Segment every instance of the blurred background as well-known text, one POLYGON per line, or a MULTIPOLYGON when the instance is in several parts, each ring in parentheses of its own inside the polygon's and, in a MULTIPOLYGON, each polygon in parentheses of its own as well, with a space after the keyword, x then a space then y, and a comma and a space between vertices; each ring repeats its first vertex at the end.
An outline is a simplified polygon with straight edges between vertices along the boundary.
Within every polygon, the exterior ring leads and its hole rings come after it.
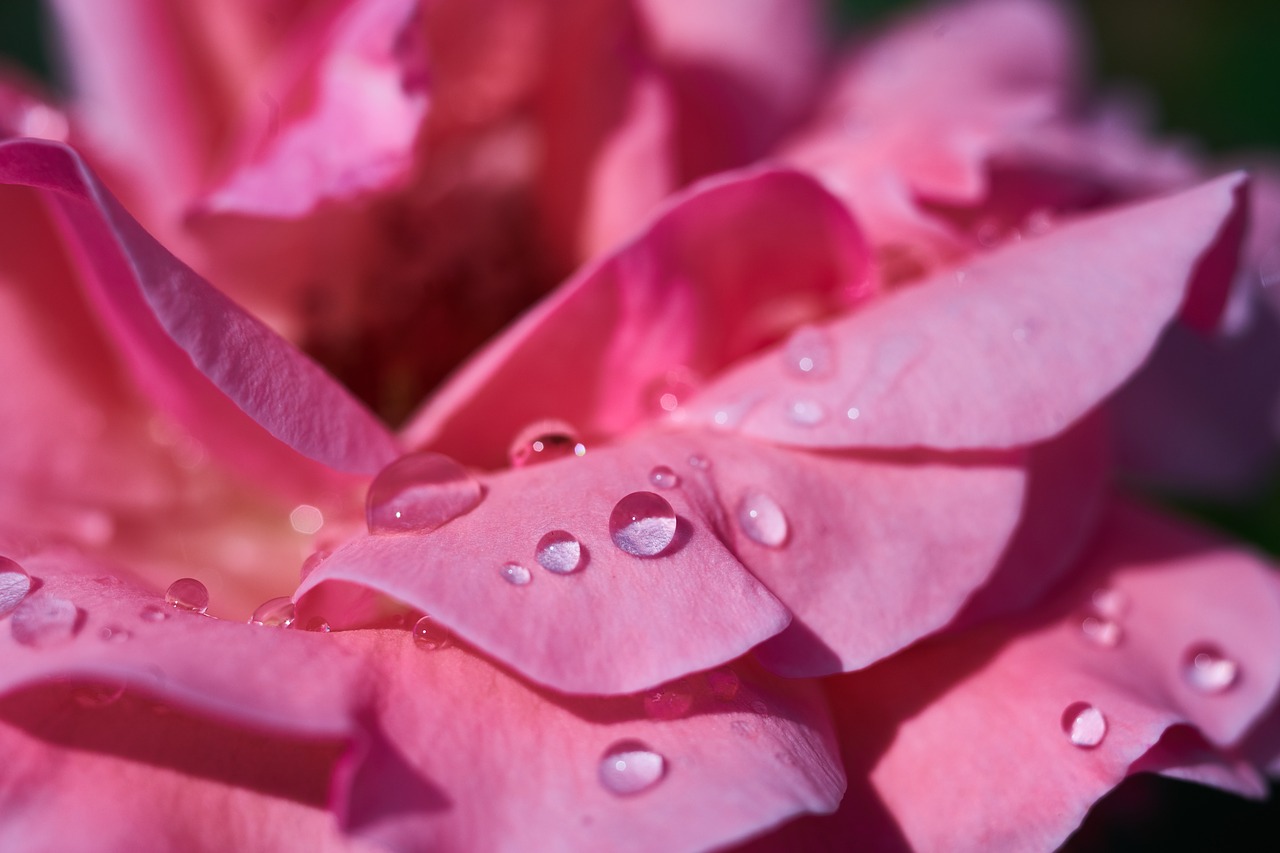
MULTIPOLYGON (((1280 163, 1280 3, 1275 0, 1077 0, 1076 5, 1090 43, 1094 91, 1121 86, 1148 95, 1160 133, 1192 138, 1213 153, 1271 150, 1280 163)), ((1270 803, 1252 803, 1183 783, 1143 776, 1131 780, 1095 807, 1089 819, 1065 846, 1069 851, 1280 850, 1280 787, 1274 786, 1270 803)), ((1280 556, 1280 476, 1272 476, 1270 489, 1255 499, 1239 504, 1170 502, 1173 507, 1226 530, 1280 556)), ((40 0, 0 0, 0 59, 23 66, 57 87, 57 76, 44 33, 40 0)), ((863 30, 915 4, 894 0, 832 0, 832 25, 848 33, 863 30)))

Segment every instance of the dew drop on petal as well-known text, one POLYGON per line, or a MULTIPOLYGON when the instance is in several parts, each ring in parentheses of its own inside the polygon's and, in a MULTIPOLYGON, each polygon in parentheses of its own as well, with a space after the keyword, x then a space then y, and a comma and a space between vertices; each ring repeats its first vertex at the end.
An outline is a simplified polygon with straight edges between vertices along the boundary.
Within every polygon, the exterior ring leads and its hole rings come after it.
POLYGON ((1093 748, 1101 743, 1107 733, 1107 723, 1105 717, 1097 708, 1086 702, 1074 702, 1066 708, 1061 719, 1062 729, 1073 745, 1083 748, 1093 748))
POLYGON ((1093 592, 1090 599, 1092 607, 1100 614, 1115 620, 1124 615, 1128 608, 1128 598, 1124 592, 1108 587, 1100 587, 1093 592))
POLYGON ((668 466, 664 465, 660 465, 654 467, 650 472, 649 477, 650 483, 657 488, 666 489, 674 488, 680 486, 680 479, 678 474, 668 466))
POLYGON ((699 384, 697 374, 688 368, 676 367, 669 370, 647 385, 644 392, 644 405, 653 415, 658 416, 675 412, 693 396, 699 384))
POLYGON ((1123 638, 1123 630, 1118 622, 1106 616, 1098 614, 1090 614, 1083 617, 1080 622, 1081 635, 1087 640, 1099 646, 1107 648, 1115 648, 1123 638))
POLYGON ((204 584, 194 578, 182 578, 169 585, 165 594, 166 602, 173 608, 200 614, 206 613, 209 603, 209 594, 204 584))
POLYGON ((564 458, 584 455, 586 446, 581 444, 573 427, 565 422, 556 420, 546 420, 533 423, 519 433, 508 449, 508 459, 511 467, 518 468, 564 458))
POLYGON ((660 496, 652 492, 640 491, 625 496, 615 505, 609 519, 609 530, 615 545, 621 550, 632 555, 646 557, 658 555, 668 547, 674 539, 677 527, 677 516, 670 503, 660 496))
POLYGON ((291 628, 296 618, 296 608, 291 598, 286 596, 269 599, 257 608, 249 619, 249 624, 267 627, 291 628))
POLYGON ((331 625, 322 617, 316 616, 309 619, 303 627, 303 630, 312 632, 325 633, 330 633, 332 629, 331 625))
POLYGON ((738 523, 744 534, 754 542, 772 548, 779 548, 786 544, 789 534, 789 525, 785 513, 773 498, 763 492, 752 490, 743 495, 738 504, 737 513, 738 523))
POLYGON ((1183 670, 1184 676, 1190 686, 1203 693, 1214 694, 1226 691, 1235 684, 1239 676, 1239 665, 1233 660, 1225 655, 1216 645, 1201 643, 1193 646, 1186 651, 1183 661, 1183 670))
POLYGON ((800 426, 815 426, 821 423, 826 417, 826 410, 822 403, 814 399, 805 398, 793 400, 786 408, 786 415, 791 422, 800 426))
POLYGON ((646 715, 651 719, 664 720, 672 720, 681 718, 689 711, 693 702, 693 697, 683 684, 677 683, 650 691, 644 695, 644 707, 646 715))
POLYGON ((25 570, 16 562, 6 557, 0 557, 0 618, 16 608, 30 592, 31 586, 31 579, 25 570))
POLYGON ((71 601, 53 596, 43 595, 28 598, 14 610, 9 620, 11 633, 15 641, 25 646, 41 648, 60 644, 73 638, 80 628, 80 611, 71 601))
POLYGON ((368 527, 371 533, 424 532, 435 529, 475 508, 483 498, 481 486, 459 463, 442 454, 423 452, 403 456, 382 470, 374 479, 369 490, 366 505, 368 527))
POLYGON ((687 462, 690 467, 700 470, 708 470, 712 467, 709 459, 701 454, 693 454, 688 457, 687 462))
POLYGON ((532 576, 528 569, 522 565, 516 562, 506 562, 500 569, 500 576, 509 583, 516 586, 521 586, 526 585, 531 582, 532 576))
POLYGON ((738 693, 740 686, 740 678, 733 670, 726 668, 719 668, 706 673, 707 684, 711 693, 722 701, 732 700, 738 693))
POLYGON ((665 759, 640 741, 627 740, 616 743, 604 752, 598 768, 601 785, 612 794, 624 796, 637 794, 650 788, 661 780, 665 772, 665 759))
POLYGON ((124 694, 125 688, 124 684, 114 685, 95 685, 78 688, 73 694, 73 698, 78 705, 84 708, 99 708, 111 705, 118 701, 124 694))
POLYGON ((151 604, 143 607, 138 616, 145 621, 155 623, 163 621, 169 618, 169 613, 167 609, 155 604, 151 604))
POLYGON ((849 407, 846 412, 846 416, 850 421, 857 420, 861 415, 861 410, 857 407, 849 407))
POLYGON ((537 544, 534 557, 542 567, 554 573, 561 574, 571 573, 579 567, 581 560, 581 545, 574 535, 562 530, 554 530, 543 535, 537 544))
POLYGON ((830 336, 825 330, 810 326, 805 326, 796 330, 787 341, 783 348, 783 356, 786 367, 792 375, 803 378, 823 379, 830 376, 834 369, 833 347, 830 336))
POLYGON ((99 628, 98 635, 102 641, 114 643, 123 642, 131 639, 133 635, 131 631, 121 626, 114 624, 110 624, 99 628))
POLYGON ((429 616, 424 615, 415 622, 411 632, 416 646, 424 650, 433 651, 445 648, 451 644, 451 634, 447 628, 429 616))

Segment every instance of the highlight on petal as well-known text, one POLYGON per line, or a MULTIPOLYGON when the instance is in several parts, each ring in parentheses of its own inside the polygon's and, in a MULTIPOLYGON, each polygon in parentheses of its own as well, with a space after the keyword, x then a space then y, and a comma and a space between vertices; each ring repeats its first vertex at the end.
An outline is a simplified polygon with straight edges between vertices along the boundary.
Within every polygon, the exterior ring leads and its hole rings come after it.
POLYGON ((40 91, 37 85, 27 79, 26 75, 7 67, 0 66, 0 139, 15 137, 40 138, 64 142, 68 133, 68 121, 62 110, 56 107, 40 91))
POLYGON ((1155 771, 1259 797, 1266 789, 1257 772, 1231 751, 1275 699, 1280 682, 1280 664, 1273 652, 1280 640, 1280 585, 1273 567, 1210 536, 1132 506, 1113 507, 1077 580, 1046 606, 1019 619, 924 644, 868 670, 835 680, 830 689, 850 779, 866 778, 865 790, 851 790, 834 818, 801 821, 768 840, 773 845, 797 844, 810 833, 852 832, 876 849, 1051 849, 1065 840, 1093 803, 1132 772, 1155 771), (1117 632, 1097 632, 1100 620, 1114 620, 1117 632), (946 774, 921 773, 930 766, 946 766, 946 774))
POLYGON ((319 368, 189 270, 151 238, 101 186, 71 150, 46 143, 19 141, 0 144, 0 182, 41 188, 63 218, 64 237, 76 248, 87 292, 143 391, 222 457, 249 470, 269 470, 287 465, 297 476, 331 480, 334 470, 362 474, 373 473, 397 454, 394 440, 379 422, 319 368))
POLYGON ((859 233, 843 208, 809 177, 769 167, 712 178, 675 197, 631 243, 569 281, 472 360, 432 400, 402 432, 407 445, 441 451, 472 465, 500 467, 512 438, 525 424, 555 418, 575 425, 586 438, 613 435, 666 412, 664 384, 676 382, 684 395, 701 379, 777 339, 796 324, 850 306, 868 295, 865 251, 859 233))
POLYGON ((1042 440, 1060 432, 1109 394, 1144 362, 1163 328, 1188 297, 1204 288, 1221 293, 1230 281, 1220 261, 1233 249, 1244 178, 1234 174, 1182 193, 1081 220, 1043 236, 1004 247, 959 269, 941 273, 917 287, 893 292, 858 312, 820 327, 829 342, 832 366, 825 377, 796 376, 784 347, 777 347, 731 370, 702 391, 687 411, 691 423, 723 424, 724 413, 738 410, 737 427, 745 434, 787 444, 811 447, 931 447, 943 449, 1010 447, 1042 440))

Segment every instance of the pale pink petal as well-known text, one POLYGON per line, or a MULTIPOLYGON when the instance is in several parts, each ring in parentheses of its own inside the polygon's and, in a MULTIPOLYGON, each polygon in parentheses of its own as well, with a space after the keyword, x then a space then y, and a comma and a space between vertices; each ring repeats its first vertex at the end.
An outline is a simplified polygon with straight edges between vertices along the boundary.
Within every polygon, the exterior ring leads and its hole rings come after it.
POLYGON ((411 446, 429 446, 472 464, 495 468, 505 464, 506 450, 516 433, 532 422, 553 417, 571 423, 587 438, 614 435, 661 413, 663 386, 672 375, 691 376, 693 383, 773 341, 797 324, 848 306, 865 296, 866 259, 859 233, 841 206, 809 178, 787 170, 765 169, 710 179, 674 199, 633 242, 578 275, 522 319, 459 372, 407 426, 403 437, 411 446))
POLYGON ((846 766, 852 780, 865 774, 867 789, 850 791, 840 812, 827 822, 811 821, 779 835, 773 843, 794 842, 805 833, 853 832, 874 849, 1053 849, 1069 835, 1093 803, 1131 773, 1149 769, 1258 796, 1266 789, 1256 773, 1229 752, 1276 697, 1280 668, 1274 650, 1280 642, 1280 586, 1273 567, 1210 536, 1139 509, 1122 506, 1112 511, 1078 580, 1049 606, 1015 621, 924 644, 874 668, 839 680, 828 692, 836 708, 846 766), (1236 667, 1234 680, 1217 692, 1196 689, 1186 674, 1189 658, 1201 644, 1214 644, 1236 667), (1099 744, 1091 748, 1074 745, 1063 725, 1064 712, 1079 701, 1094 706, 1106 721, 1099 744), (1101 601, 1116 616, 1122 632, 1114 647, 1089 641, 1081 621, 1101 601), (1210 762, 1205 755, 1208 744, 1225 753, 1210 762), (1194 726, 1202 738, 1179 732, 1182 725, 1194 726), (1113 593, 1109 601, 1094 592, 1101 588, 1113 593))
POLYGON ((357 592, 365 586, 426 612, 474 644, 538 682, 573 692, 614 693, 636 690, 735 658, 783 629, 794 612, 797 624, 761 651, 770 666, 785 674, 822 674, 866 665, 945 625, 994 569, 1020 515, 1025 474, 1016 457, 988 454, 958 459, 912 454, 882 458, 810 454, 712 434, 665 432, 569 458, 485 477, 486 498, 478 507, 427 535, 372 535, 338 550, 303 580, 300 596, 315 588, 320 600, 301 599, 302 609, 342 626, 368 620, 372 603, 357 592), (617 546, 610 518, 616 504, 632 492, 651 492, 670 503, 677 519, 669 546, 654 556, 634 557, 617 546), (535 556, 542 536, 560 529, 579 541, 582 558, 576 571, 562 576, 542 569, 535 556), (531 576, 526 585, 509 584, 501 574, 509 561, 521 565, 531 576), (678 483, 667 489, 652 480, 657 466, 668 466, 678 483), (349 582, 334 591, 325 581, 349 582))
POLYGON ((833 811, 845 786, 821 694, 812 683, 781 680, 744 663, 667 686, 689 700, 659 718, 647 713, 645 697, 574 698, 545 693, 458 647, 425 652, 401 632, 356 632, 342 638, 387 674, 386 698, 376 731, 341 774, 340 816, 347 831, 397 850, 556 849, 643 851, 658 849, 704 849, 741 838, 800 813, 833 811), (638 742, 662 757, 664 770, 652 785, 620 797, 601 783, 603 757, 619 741, 638 742))
POLYGON ((312 63, 300 78, 287 81, 287 90, 263 95, 276 101, 279 111, 252 153, 243 158, 224 182, 201 201, 201 209, 213 212, 240 212, 258 216, 293 217, 305 215, 324 200, 350 200, 366 193, 397 187, 405 182, 414 161, 415 143, 428 106, 418 0, 370 0, 352 4, 335 17, 326 36, 307 40, 312 63))
POLYGON ((317 366, 190 271, 154 241, 97 182, 73 152, 57 145, 18 141, 0 146, 0 182, 43 188, 61 216, 66 237, 76 249, 88 294, 145 393, 224 458, 252 470, 289 469, 308 479, 333 479, 333 470, 371 474, 396 455, 395 441, 381 424, 317 366))
POLYGON ((766 353, 728 371, 697 397, 687 411, 690 423, 716 424, 731 416, 744 434, 808 447, 908 447, 920 445, 946 449, 1008 447, 1041 440, 1062 431, 1126 380, 1151 352, 1162 329, 1186 301, 1206 306, 1225 292, 1239 224, 1243 179, 1235 174, 1179 194, 1112 212, 1087 217, 1043 236, 1011 244, 912 288, 895 291, 860 311, 825 325, 833 365, 827 376, 797 376, 783 347, 766 353))

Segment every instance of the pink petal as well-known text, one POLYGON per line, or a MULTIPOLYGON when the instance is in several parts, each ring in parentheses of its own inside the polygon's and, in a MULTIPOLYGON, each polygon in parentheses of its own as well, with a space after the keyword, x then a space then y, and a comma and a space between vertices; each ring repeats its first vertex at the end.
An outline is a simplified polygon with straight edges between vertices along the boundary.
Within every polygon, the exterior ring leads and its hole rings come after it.
POLYGON ((220 455, 253 471, 289 469, 308 479, 333 479, 331 468, 354 473, 373 473, 397 454, 394 440, 380 423, 314 364, 195 275, 148 236, 95 180, 73 152, 60 146, 22 141, 0 145, 0 181, 42 188, 63 218, 64 235, 78 250, 88 294, 146 393, 220 455))
POLYGON ((777 844, 795 843, 803 833, 853 831, 875 849, 1049 849, 1063 842, 1095 801, 1131 773, 1150 769, 1258 795, 1265 789, 1254 771, 1226 754, 1208 762, 1205 742, 1220 748, 1235 744, 1273 700, 1280 685, 1280 588, 1273 568, 1204 534, 1136 508, 1114 508, 1078 581, 1049 606, 1016 621, 923 645, 869 670, 841 679, 831 692, 842 733, 845 764, 852 779, 867 773, 867 790, 850 792, 835 819, 798 825, 774 839, 777 844), (1239 666, 1237 681, 1219 693, 1198 692, 1184 676, 1186 653, 1205 641, 1215 644, 1239 666), (1081 632, 1081 617, 1100 586, 1122 595, 1124 603, 1116 610, 1123 634, 1115 647, 1094 645, 1081 632), (1106 734, 1094 749, 1074 746, 1060 723, 1066 708, 1081 700, 1095 706, 1105 716, 1106 734), (1179 732, 1182 725, 1194 726, 1204 739, 1179 732))
POLYGON ((810 454, 712 435, 664 433, 486 478, 484 503, 428 535, 374 535, 352 543, 331 556, 303 581, 299 595, 314 589, 321 600, 299 602, 339 626, 370 618, 353 585, 330 590, 332 580, 368 587, 430 614, 480 648, 540 683, 573 692, 612 693, 636 690, 735 658, 785 628, 792 610, 798 623, 761 651, 770 666, 788 675, 824 673, 864 666, 944 625, 994 569, 1020 515, 1025 474, 1015 458, 991 454, 956 460, 918 455, 878 458, 810 454), (655 557, 635 557, 614 545, 609 518, 617 501, 637 490, 660 493, 679 518, 673 543, 655 557), (582 565, 568 576, 544 571, 535 559, 537 542, 554 529, 569 532, 581 543, 582 565), (782 517, 757 499, 762 529, 753 540, 742 519, 754 494, 771 499, 782 517), (508 561, 519 563, 533 576, 526 586, 510 586, 499 574, 508 561), (665 490, 651 481, 652 470, 669 465, 680 485, 665 490))
POLYGON ((62 110, 52 105, 38 85, 27 79, 27 75, 0 65, 0 139, 15 137, 29 137, 65 141, 68 131, 67 119, 62 110))
POLYGON ((865 259, 859 234, 841 207, 809 179, 787 170, 764 169, 708 180, 674 199, 635 240, 605 260, 583 271, 520 321, 458 373, 404 431, 405 441, 414 446, 428 446, 471 464, 495 467, 505 464, 506 449, 520 428, 548 417, 568 421, 586 437, 614 435, 662 412, 657 403, 661 384, 673 371, 708 376, 772 340, 797 323, 845 306, 865 295, 865 259))
POLYGON ((1009 447, 1054 436, 1105 397, 1138 368, 1184 299, 1205 304, 1229 282, 1222 263, 1235 238, 1244 179, 1236 174, 1186 192, 1110 213, 1088 217, 1044 236, 1008 246, 913 288, 895 291, 866 308, 824 327, 833 349, 831 379, 799 377, 778 351, 768 352, 730 370, 702 393, 687 410, 690 423, 723 423, 725 412, 741 411, 738 428, 747 435, 808 447, 909 447, 919 445, 947 449, 1009 447), (797 417, 797 404, 826 417, 797 417))
POLYGON ((701 674, 671 687, 692 699, 687 711, 672 718, 648 718, 642 697, 568 698, 542 692, 459 648, 424 652, 400 632, 356 632, 343 638, 388 675, 387 693, 377 732, 339 777, 341 820, 348 832, 395 849, 468 850, 525 847, 591 850, 703 849, 735 840, 803 812, 831 812, 845 787, 820 692, 811 683, 783 681, 742 663, 716 673, 737 686, 731 694, 715 692, 701 674), (619 741, 637 741, 664 758, 665 772, 649 787, 624 797, 611 793, 600 781, 602 757, 619 741))

